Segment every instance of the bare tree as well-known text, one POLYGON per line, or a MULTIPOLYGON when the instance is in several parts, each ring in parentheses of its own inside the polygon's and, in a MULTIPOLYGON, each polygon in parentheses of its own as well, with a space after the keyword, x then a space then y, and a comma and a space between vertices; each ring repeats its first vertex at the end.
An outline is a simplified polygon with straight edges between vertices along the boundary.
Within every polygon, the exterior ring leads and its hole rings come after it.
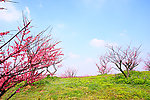
MULTIPOLYGON (((8 0, 0 0, 0 2, 6 2, 15 3, 19 3, 14 1, 8 0)), ((1 7, 0 6, 0 10, 7 10, 7 8, 1 7)))
POLYGON ((101 74, 106 74, 110 72, 112 68, 108 65, 109 63, 109 59, 107 58, 107 54, 105 54, 105 55, 100 57, 99 59, 99 63, 96 64, 97 68, 98 68, 98 72, 101 74))
POLYGON ((131 48, 129 45, 128 47, 124 49, 121 47, 108 46, 109 51, 108 52, 108 56, 107 56, 111 63, 113 63, 122 74, 127 78, 129 77, 129 70, 133 70, 140 62, 139 55, 140 54, 139 50, 141 46, 140 46, 137 48, 131 48), (127 74, 125 74, 124 69, 125 68, 127 72, 127 74))
POLYGON ((129 70, 133 70, 134 68, 138 66, 141 61, 141 59, 139 57, 140 51, 139 50, 141 46, 140 46, 137 48, 132 48, 129 46, 128 45, 127 49, 126 49, 123 51, 125 58, 123 62, 123 64, 127 71, 127 77, 129 77, 129 70))
POLYGON ((64 72, 65 73, 61 76, 64 77, 75 77, 77 73, 77 70, 72 68, 73 69, 69 68, 64 72))

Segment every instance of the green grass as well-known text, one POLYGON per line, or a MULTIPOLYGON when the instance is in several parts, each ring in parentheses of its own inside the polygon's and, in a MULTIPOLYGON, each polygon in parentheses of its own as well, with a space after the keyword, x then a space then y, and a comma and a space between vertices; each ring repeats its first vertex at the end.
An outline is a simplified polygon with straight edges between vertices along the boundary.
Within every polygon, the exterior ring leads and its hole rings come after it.
MULTIPOLYGON (((130 99, 139 100, 150 100, 150 72, 148 71, 139 72, 137 71, 132 71, 130 76, 127 80, 121 75, 123 74, 111 75, 102 75, 86 77, 76 78, 64 78, 52 77, 48 77, 37 82, 22 89, 21 89, 20 93, 18 93, 11 98, 11 100, 63 100, 86 100, 88 99, 93 100, 102 99, 117 100, 115 99, 122 100, 132 100, 130 99)), ((7 96, 11 93, 12 89, 3 96, 3 99, 5 100, 7 96)))

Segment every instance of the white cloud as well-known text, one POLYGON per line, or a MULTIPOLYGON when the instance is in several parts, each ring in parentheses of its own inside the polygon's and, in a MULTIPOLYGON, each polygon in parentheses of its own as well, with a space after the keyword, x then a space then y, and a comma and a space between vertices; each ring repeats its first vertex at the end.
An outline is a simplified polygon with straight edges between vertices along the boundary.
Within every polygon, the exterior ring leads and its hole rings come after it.
POLYGON ((80 57, 81 56, 77 54, 73 54, 71 51, 69 54, 69 58, 75 59, 80 57))
POLYGON ((8 10, 0 10, 0 20, 6 21, 9 22, 16 21, 20 19, 21 17, 21 11, 20 11, 17 9, 15 7, 12 3, 0 3, 0 7, 3 7, 7 9, 8 10))
POLYGON ((104 47, 108 45, 115 46, 117 46, 117 43, 113 43, 102 40, 100 40, 95 38, 90 41, 90 45, 94 47, 104 47))
POLYGON ((24 12, 26 14, 28 19, 31 19, 29 7, 26 6, 24 12))
POLYGON ((103 40, 99 40, 95 38, 96 39, 92 39, 90 42, 90 45, 94 47, 104 47, 106 44, 107 43, 103 40))

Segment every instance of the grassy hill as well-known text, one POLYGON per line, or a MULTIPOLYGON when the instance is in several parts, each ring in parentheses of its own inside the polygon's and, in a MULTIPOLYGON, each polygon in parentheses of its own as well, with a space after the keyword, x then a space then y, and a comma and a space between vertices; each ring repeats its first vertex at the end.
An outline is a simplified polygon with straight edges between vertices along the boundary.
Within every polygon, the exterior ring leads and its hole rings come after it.
MULTIPOLYGON (((78 100, 84 100, 91 99, 89 100, 106 99, 114 100, 118 99, 125 100, 129 100, 133 99, 136 100, 140 99, 145 100, 150 100, 150 72, 148 71, 139 72, 137 71, 133 71, 129 73, 133 74, 127 79, 126 79, 121 75, 123 74, 109 75, 102 75, 86 77, 67 78, 49 77, 46 78, 36 82, 33 85, 29 85, 22 89, 21 89, 20 93, 18 93, 11 98, 11 100, 59 100, 63 99, 67 100, 69 99, 78 100)), ((8 95, 10 95, 10 94, 12 90, 9 90, 3 97, 4 100, 5 100, 8 95)))

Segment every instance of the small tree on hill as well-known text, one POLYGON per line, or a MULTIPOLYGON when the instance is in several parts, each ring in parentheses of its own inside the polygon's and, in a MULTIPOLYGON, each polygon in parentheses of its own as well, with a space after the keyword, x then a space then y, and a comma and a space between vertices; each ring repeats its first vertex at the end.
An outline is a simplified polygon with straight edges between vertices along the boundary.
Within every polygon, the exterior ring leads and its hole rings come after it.
POLYGON ((123 62, 123 64, 126 69, 127 73, 127 77, 129 77, 129 70, 134 70, 134 68, 136 68, 139 64, 141 61, 141 59, 139 57, 140 51, 139 50, 141 46, 140 46, 137 48, 132 48, 129 46, 123 51, 125 58, 123 62))
POLYGON ((139 52, 140 47, 138 48, 131 48, 129 45, 128 47, 124 49, 121 47, 108 46, 108 50, 109 49, 107 58, 109 59, 111 63, 113 63, 122 74, 127 78, 129 77, 129 70, 132 70, 139 65, 139 64, 141 60, 139 58, 140 50, 139 52), (123 68, 125 68, 127 72, 127 73, 126 75, 123 68))
POLYGON ((75 77, 77 73, 77 70, 75 69, 68 68, 64 73, 62 76, 63 77, 67 77, 67 78, 71 77, 75 77))
POLYGON ((97 68, 98 68, 98 72, 101 74, 106 74, 110 72, 112 68, 110 67, 109 67, 108 63, 109 65, 109 60, 106 56, 105 54, 105 56, 101 56, 99 59, 99 63, 96 64, 97 68))
POLYGON ((145 67, 144 68, 149 71, 150 71, 150 55, 149 53, 147 60, 145 62, 145 67))

